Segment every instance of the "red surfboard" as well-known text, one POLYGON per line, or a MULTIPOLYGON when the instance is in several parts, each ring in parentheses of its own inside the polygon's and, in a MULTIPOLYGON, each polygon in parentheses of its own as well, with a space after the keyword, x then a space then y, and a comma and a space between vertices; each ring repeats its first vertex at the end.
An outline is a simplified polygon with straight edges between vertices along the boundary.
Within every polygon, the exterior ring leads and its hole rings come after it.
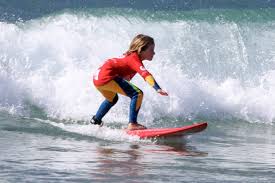
POLYGON ((189 135, 195 133, 200 132, 207 128, 207 122, 201 122, 203 123, 199 123, 187 126, 172 128, 156 128, 140 130, 126 130, 126 133, 133 136, 139 136, 140 138, 144 138, 163 137, 169 137, 182 136, 189 135))

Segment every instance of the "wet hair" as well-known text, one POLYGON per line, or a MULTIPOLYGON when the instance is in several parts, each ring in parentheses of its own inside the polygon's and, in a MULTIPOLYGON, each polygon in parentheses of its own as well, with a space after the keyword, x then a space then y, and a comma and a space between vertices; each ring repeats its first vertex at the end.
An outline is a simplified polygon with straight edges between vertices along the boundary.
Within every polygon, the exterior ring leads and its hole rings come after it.
POLYGON ((152 37, 145 35, 141 34, 137 34, 139 35, 135 36, 131 43, 129 48, 125 54, 126 55, 128 55, 134 52, 136 52, 140 57, 140 53, 145 50, 151 45, 154 44, 154 39, 152 37))

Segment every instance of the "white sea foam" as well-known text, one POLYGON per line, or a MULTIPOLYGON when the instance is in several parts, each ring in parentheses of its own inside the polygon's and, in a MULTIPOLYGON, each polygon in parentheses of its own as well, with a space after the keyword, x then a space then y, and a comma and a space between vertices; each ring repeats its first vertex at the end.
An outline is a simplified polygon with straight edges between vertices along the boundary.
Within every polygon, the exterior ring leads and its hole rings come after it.
MULTIPOLYGON (((234 23, 213 23, 184 21, 172 22, 163 21, 153 22, 132 18, 83 16, 65 13, 65 14, 14 24, 0 23, 0 41, 1 45, 0 54, 0 105, 1 109, 16 113, 24 113, 24 103, 27 101, 43 109, 49 117, 64 119, 87 120, 95 113, 103 98, 92 85, 92 74, 106 58, 121 55, 127 48, 129 43, 134 36, 139 33, 149 34, 155 38, 156 46, 156 54, 153 62, 144 62, 146 66, 155 77, 159 84, 169 93, 169 97, 161 97, 138 76, 132 81, 144 91, 145 95, 143 105, 140 112, 140 120, 148 123, 164 116, 182 118, 192 118, 198 115, 224 117, 224 114, 253 122, 273 123, 275 118, 275 97, 274 93, 275 85, 274 69, 275 55, 274 51, 275 43, 274 25, 262 26, 262 28, 254 24, 246 25, 238 25, 234 23)), ((119 102, 104 119, 126 123, 128 118, 129 99, 121 96, 119 102)))
POLYGON ((71 124, 59 123, 48 120, 35 119, 41 122, 50 124, 51 125, 59 128, 65 131, 66 131, 78 134, 85 136, 95 137, 106 140, 119 141, 137 142, 141 142, 145 143, 148 142, 152 142, 149 140, 143 140, 141 139, 137 136, 133 136, 127 135, 127 133, 122 129, 116 129, 104 126, 100 127, 97 125, 89 125, 81 124, 83 125, 75 124, 71 124))

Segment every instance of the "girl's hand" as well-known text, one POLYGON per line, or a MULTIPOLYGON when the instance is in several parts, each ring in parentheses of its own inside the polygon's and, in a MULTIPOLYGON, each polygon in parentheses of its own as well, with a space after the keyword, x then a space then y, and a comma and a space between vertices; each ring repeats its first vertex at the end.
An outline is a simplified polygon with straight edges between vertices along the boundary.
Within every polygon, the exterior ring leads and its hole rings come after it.
POLYGON ((158 89, 157 92, 158 93, 161 95, 166 96, 168 96, 168 93, 165 91, 161 89, 158 89))

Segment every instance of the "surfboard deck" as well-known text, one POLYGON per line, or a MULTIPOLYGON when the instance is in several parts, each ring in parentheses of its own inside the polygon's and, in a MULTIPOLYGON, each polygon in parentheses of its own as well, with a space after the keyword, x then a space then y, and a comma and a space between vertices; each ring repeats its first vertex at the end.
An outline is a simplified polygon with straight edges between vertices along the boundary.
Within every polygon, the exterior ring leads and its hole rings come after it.
POLYGON ((165 137, 179 137, 196 133, 200 132, 207 128, 207 122, 201 122, 199 123, 186 126, 179 127, 173 128, 156 128, 140 130, 126 130, 127 135, 138 136, 141 138, 146 138, 165 137))

